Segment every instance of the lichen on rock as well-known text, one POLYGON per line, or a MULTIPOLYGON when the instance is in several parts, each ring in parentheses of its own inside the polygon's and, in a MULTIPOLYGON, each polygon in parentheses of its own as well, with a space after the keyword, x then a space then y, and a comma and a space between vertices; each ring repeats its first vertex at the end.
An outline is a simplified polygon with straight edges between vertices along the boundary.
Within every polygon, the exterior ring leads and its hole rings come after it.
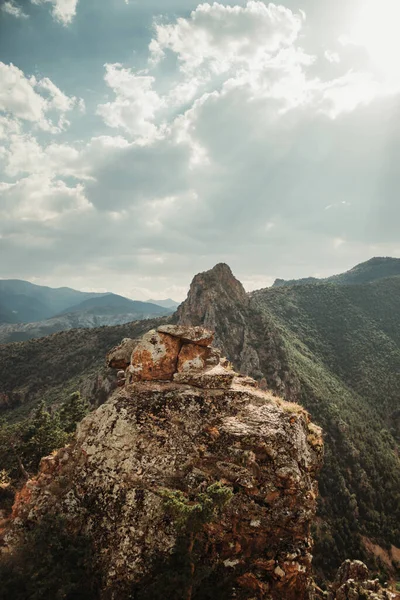
POLYGON ((288 405, 259 388, 251 378, 238 376, 210 346, 212 332, 171 327, 151 331, 135 345, 124 382, 105 403, 80 423, 74 443, 44 461, 38 477, 28 482, 16 500, 8 543, 45 514, 60 514, 76 529, 91 535, 94 541, 97 566, 103 573, 100 599, 183 599, 204 600, 212 598, 307 600, 312 598, 310 525, 315 515, 317 490, 315 478, 322 461, 322 432, 311 424, 307 413, 299 406, 288 405), (179 521, 167 499, 177 500, 181 513, 200 516, 201 527, 188 528, 189 518, 179 521), (214 511, 218 497, 226 499, 214 511))

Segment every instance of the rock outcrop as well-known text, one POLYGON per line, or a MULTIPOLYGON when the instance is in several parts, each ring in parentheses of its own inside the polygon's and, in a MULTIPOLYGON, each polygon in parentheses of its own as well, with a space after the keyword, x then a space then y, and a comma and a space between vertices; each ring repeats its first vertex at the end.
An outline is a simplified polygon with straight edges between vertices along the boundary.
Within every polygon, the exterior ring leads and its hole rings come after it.
MULTIPOLYGON (((200 327, 191 328, 181 327, 160 327, 147 333, 136 343, 124 342, 125 348, 132 347, 131 357, 120 386, 106 402, 81 422, 74 443, 43 460, 38 477, 29 481, 18 495, 13 509, 12 526, 7 537, 11 552, 16 539, 46 514, 62 515, 75 530, 92 536, 97 566, 103 573, 101 599, 238 599, 306 600, 312 598, 310 525, 315 515, 317 490, 315 476, 321 465, 323 449, 321 431, 310 422, 308 415, 299 405, 289 404, 258 388, 254 380, 237 374, 210 344, 214 336, 200 327)), ((118 369, 123 364, 115 358, 115 365, 118 369)))
POLYGON ((398 596, 390 591, 382 588, 378 579, 373 580, 369 579, 369 572, 367 566, 359 560, 346 560, 339 569, 334 582, 331 587, 330 591, 318 593, 318 598, 329 600, 395 600, 398 596))
POLYGON ((187 299, 179 306, 173 320, 180 325, 196 324, 215 331, 215 344, 231 360, 238 371, 260 380, 266 377, 269 389, 289 400, 296 400, 299 396, 299 381, 289 369, 283 342, 275 325, 264 312, 259 310, 257 299, 251 294, 247 294, 242 284, 234 276, 229 266, 225 264, 218 264, 213 269, 195 276, 191 284, 187 299))

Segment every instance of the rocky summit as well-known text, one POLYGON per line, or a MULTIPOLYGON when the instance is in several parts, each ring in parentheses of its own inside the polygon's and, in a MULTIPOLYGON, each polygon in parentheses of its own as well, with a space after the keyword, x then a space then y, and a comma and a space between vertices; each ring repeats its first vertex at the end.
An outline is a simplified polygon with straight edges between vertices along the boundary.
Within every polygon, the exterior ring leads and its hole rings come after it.
POLYGON ((369 572, 367 566, 360 561, 356 560, 352 561, 348 559, 342 564, 337 573, 334 583, 330 586, 330 590, 320 595, 317 593, 317 598, 324 598, 327 600, 396 600, 399 596, 381 587, 378 579, 373 580, 369 579, 369 572))
POLYGON ((107 362, 118 370, 118 387, 104 404, 85 418, 79 426, 74 442, 42 461, 39 475, 27 482, 16 498, 10 525, 4 537, 10 554, 34 524, 51 515, 62 518, 70 531, 82 533, 93 541, 93 560, 99 573, 101 599, 252 599, 300 600, 314 598, 311 574, 312 544, 309 527, 315 516, 317 490, 315 477, 322 463, 323 446, 321 430, 311 423, 305 410, 258 388, 254 380, 234 372, 229 364, 212 345, 213 334, 202 327, 163 325, 137 340, 126 339, 108 354, 107 362))

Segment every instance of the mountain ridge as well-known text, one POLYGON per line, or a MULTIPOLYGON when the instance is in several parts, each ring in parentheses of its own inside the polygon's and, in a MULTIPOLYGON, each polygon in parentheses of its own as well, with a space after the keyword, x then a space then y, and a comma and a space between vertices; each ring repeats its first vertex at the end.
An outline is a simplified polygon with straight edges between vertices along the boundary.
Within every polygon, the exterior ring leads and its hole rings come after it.
POLYGON ((58 331, 67 330, 75 328, 90 328, 111 325, 116 325, 171 314, 173 309, 146 302, 131 300, 122 296, 110 293, 91 293, 81 292, 68 288, 52 288, 40 286, 19 280, 0 280, 0 344, 37 338, 52 334, 58 331), (28 291, 28 295, 16 293, 16 290, 28 291), (31 320, 20 322, 23 317, 31 320))
POLYGON ((362 283, 369 283, 379 279, 396 276, 400 276, 400 259, 391 257, 374 257, 364 262, 360 263, 346 272, 324 278, 320 278, 310 277, 290 280, 276 279, 272 287, 278 287, 296 285, 305 285, 321 283, 332 283, 342 285, 356 285, 362 283))

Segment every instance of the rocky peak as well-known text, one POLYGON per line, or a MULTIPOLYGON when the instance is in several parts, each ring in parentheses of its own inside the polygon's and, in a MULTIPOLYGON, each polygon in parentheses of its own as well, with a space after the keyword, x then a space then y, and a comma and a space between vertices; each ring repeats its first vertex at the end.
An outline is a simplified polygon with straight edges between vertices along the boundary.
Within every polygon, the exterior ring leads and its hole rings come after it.
POLYGON ((249 322, 249 299, 242 285, 234 276, 229 266, 221 262, 210 270, 195 276, 191 284, 187 298, 179 307, 174 319, 179 325, 187 325, 192 323, 203 326, 215 332, 215 344, 230 360, 234 360, 235 367, 243 373, 261 377, 261 372, 257 354, 252 345, 254 337, 249 322))
POLYGON ((315 516, 317 490, 315 477, 322 460, 322 432, 310 422, 308 415, 300 406, 287 403, 258 388, 254 380, 237 374, 211 345, 213 334, 204 328, 179 325, 152 329, 138 341, 126 340, 108 355, 108 362, 119 369, 119 387, 104 404, 81 422, 74 443, 43 460, 38 477, 29 481, 16 498, 11 529, 6 537, 11 554, 16 539, 20 538, 46 515, 53 514, 64 518, 72 529, 90 536, 93 541, 95 566, 102 573, 99 597, 103 600, 147 599, 210 600, 214 598, 307 600, 312 598, 310 525, 315 516))
POLYGON ((278 394, 290 400, 297 400, 299 393, 299 384, 297 378, 288 370, 288 363, 280 333, 265 311, 259 311, 257 296, 246 293, 242 285, 234 276, 228 265, 219 264, 209 271, 196 275, 193 280, 186 300, 180 305, 174 318, 175 322, 182 325, 194 323, 215 331, 215 344, 232 362, 237 370, 258 380, 264 379, 266 386, 278 394))
POLYGON ((328 600, 396 600, 400 595, 383 588, 380 584, 378 579, 373 580, 369 579, 369 572, 367 566, 359 560, 352 561, 348 559, 342 564, 337 573, 335 580, 331 586, 329 591, 323 592, 316 588, 317 598, 328 600))
POLYGON ((246 307, 248 303, 247 295, 241 283, 234 276, 229 266, 223 263, 219 263, 211 270, 197 274, 192 281, 186 301, 177 309, 178 323, 188 325, 195 324, 213 328, 215 317, 212 310, 212 306, 218 298, 218 305, 230 307, 233 305, 246 307))

